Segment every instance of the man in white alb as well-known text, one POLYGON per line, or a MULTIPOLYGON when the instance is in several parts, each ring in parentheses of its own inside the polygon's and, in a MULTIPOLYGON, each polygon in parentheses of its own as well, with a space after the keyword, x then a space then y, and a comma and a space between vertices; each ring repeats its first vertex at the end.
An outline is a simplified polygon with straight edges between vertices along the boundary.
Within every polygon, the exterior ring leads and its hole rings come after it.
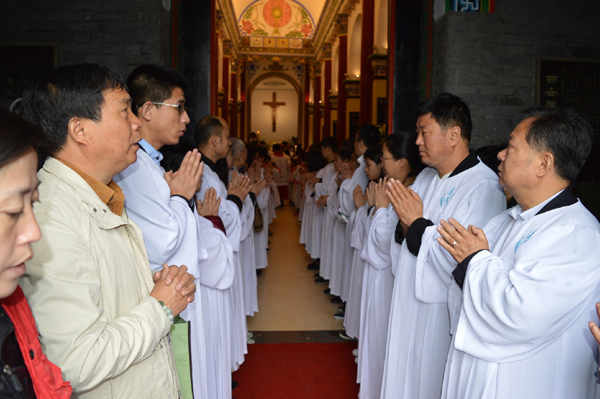
POLYGON ((526 116, 510 135, 508 147, 498 154, 500 182, 516 200, 518 205, 495 217, 482 229, 472 226, 466 228, 453 219, 441 222, 439 243, 456 259, 449 299, 453 331, 453 338, 446 365, 442 398, 488 398, 533 399, 596 398, 597 345, 586 328, 595 304, 600 298, 600 225, 595 218, 569 190, 591 150, 593 132, 589 123, 572 111, 537 108, 526 111, 526 116))
POLYGON ((390 199, 399 220, 391 250, 392 269, 395 279, 390 316, 387 348, 381 398, 434 399, 440 398, 445 361, 450 341, 447 296, 455 261, 435 242, 438 235, 435 225, 442 219, 452 216, 462 223, 482 224, 506 209, 506 200, 495 173, 469 151, 472 125, 468 106, 458 97, 449 93, 443 93, 427 99, 417 110, 417 143, 422 161, 428 166, 417 177, 411 188, 406 188, 398 181, 392 179, 387 185, 390 199))

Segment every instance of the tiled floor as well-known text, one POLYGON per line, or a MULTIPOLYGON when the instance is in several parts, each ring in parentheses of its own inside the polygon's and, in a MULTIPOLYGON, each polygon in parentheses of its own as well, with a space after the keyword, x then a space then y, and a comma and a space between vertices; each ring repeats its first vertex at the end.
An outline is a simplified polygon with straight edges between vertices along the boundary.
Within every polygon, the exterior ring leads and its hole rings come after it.
POLYGON ((258 342, 338 342, 335 337, 342 327, 342 321, 333 319, 339 305, 330 303, 331 296, 322 293, 327 286, 314 284, 314 272, 306 269, 311 260, 304 248, 299 242, 300 227, 294 214, 293 206, 287 205, 277 211, 277 217, 269 227, 273 234, 270 238, 272 251, 268 256, 269 265, 258 278, 258 292, 259 312, 252 317, 248 317, 248 330, 254 332, 258 342), (301 333, 307 331, 322 332, 317 334, 301 333), (290 332, 279 335, 272 332, 290 332), (259 332, 265 332, 262 336, 259 332))

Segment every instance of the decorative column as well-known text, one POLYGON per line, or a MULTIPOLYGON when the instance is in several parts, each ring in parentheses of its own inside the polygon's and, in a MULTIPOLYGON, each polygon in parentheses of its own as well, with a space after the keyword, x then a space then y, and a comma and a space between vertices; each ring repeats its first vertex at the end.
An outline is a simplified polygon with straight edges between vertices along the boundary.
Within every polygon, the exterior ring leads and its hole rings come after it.
POLYGON ((245 117, 246 113, 246 77, 246 73, 245 69, 246 61, 241 61, 239 65, 240 87, 240 96, 241 100, 240 107, 240 118, 239 122, 240 130, 240 136, 243 140, 247 141, 248 135, 248 130, 250 128, 246 125, 246 121, 245 117))
POLYGON ((332 60, 332 47, 331 43, 324 43, 323 46, 323 51, 325 60, 324 83, 324 117, 323 138, 331 136, 331 105, 329 99, 329 95, 331 94, 332 60))
POLYGON ((348 14, 338 14, 336 21, 336 31, 339 40, 338 53, 338 87, 337 110, 337 139, 338 143, 342 143, 347 136, 348 131, 346 121, 346 96, 347 94, 344 82, 346 78, 348 58, 348 40, 347 36, 348 30, 348 14))
POLYGON ((387 55, 385 54, 378 53, 376 47, 373 48, 375 52, 368 57, 373 71, 372 88, 373 95, 372 112, 372 123, 378 126, 382 126, 386 125, 386 133, 389 134, 390 130, 387 124, 387 107, 388 103, 387 92, 387 55))
POLYGON ((361 98, 360 102, 361 108, 361 113, 360 124, 372 123, 372 106, 373 102, 372 87, 372 82, 373 72, 368 57, 371 55, 374 43, 374 1, 362 1, 362 25, 361 48, 361 98))
POLYGON ((321 139, 321 102, 322 104, 321 95, 321 62, 317 61, 313 66, 314 80, 314 116, 313 139, 313 143, 318 143, 321 139))
POLYGON ((232 53, 232 42, 229 40, 223 40, 222 73, 223 100, 220 105, 221 107, 221 115, 224 120, 228 123, 230 123, 229 114, 229 108, 230 94, 229 90, 230 78, 230 65, 232 53))
POLYGON ((231 73, 230 96, 231 106, 229 127, 231 136, 238 137, 238 115, 237 111, 238 89, 238 62, 232 59, 231 73))
POLYGON ((361 87, 361 81, 354 79, 348 79, 344 81, 346 93, 346 100, 347 110, 345 118, 348 128, 349 137, 352 137, 358 130, 362 124, 360 120, 362 114, 361 103, 360 105, 361 97, 360 89, 361 87))
POLYGON ((303 145, 303 146, 307 146, 309 139, 309 133, 310 127, 309 120, 310 86, 310 78, 311 80, 310 71, 310 63, 304 63, 304 104, 303 111, 304 121, 303 126, 304 130, 302 140, 299 136, 297 141, 303 145))

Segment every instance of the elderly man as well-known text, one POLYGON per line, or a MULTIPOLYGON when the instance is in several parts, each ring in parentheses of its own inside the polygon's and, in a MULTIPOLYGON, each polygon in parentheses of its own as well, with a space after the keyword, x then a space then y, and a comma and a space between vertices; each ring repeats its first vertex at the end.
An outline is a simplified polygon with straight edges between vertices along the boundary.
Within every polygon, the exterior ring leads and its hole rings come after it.
POLYGON ((440 397, 444 370, 444 364, 450 343, 450 331, 447 300, 454 260, 435 242, 438 235, 435 226, 440 220, 454 215, 461 223, 482 224, 506 209, 506 201, 495 173, 469 151, 472 126, 469 108, 460 98, 449 93, 442 93, 424 101, 417 110, 417 143, 422 162, 428 166, 418 176, 411 188, 405 188, 399 180, 388 183, 390 200, 399 219, 391 249, 392 269, 395 278, 390 315, 388 341, 381 398, 436 399, 440 397))
POLYGON ((492 219, 482 230, 474 226, 464 227, 455 220, 441 221, 439 242, 458 263, 453 272, 454 278, 449 295, 450 315, 453 327, 453 338, 446 365, 442 398, 500 398, 525 399, 596 398, 596 344, 591 335, 585 331, 592 307, 600 298, 600 224, 572 193, 570 188, 591 150, 592 130, 588 122, 572 111, 539 108, 527 111, 525 119, 510 134, 508 147, 498 154, 500 182, 519 204, 492 219))
POLYGON ((82 64, 56 69, 26 92, 23 102, 25 116, 42 127, 48 135, 50 157, 39 172, 40 200, 33 208, 44 237, 34 246, 35 258, 27 264, 28 274, 21 283, 36 319, 47 356, 62 369, 65 379, 72 382, 75 398, 179 398, 181 394, 168 333, 175 317, 192 301, 195 290, 194 277, 186 273, 186 267, 165 269, 152 276, 141 231, 128 217, 124 209, 124 195, 112 178, 135 161, 138 148, 140 120, 131 111, 131 100, 122 77, 111 68, 95 64, 82 64))

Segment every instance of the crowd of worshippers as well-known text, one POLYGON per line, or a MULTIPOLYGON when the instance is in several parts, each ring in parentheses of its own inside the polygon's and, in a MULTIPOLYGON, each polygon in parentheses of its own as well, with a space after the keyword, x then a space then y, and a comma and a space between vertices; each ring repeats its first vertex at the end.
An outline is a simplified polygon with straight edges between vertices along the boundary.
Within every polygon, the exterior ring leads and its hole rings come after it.
POLYGON ((138 66, 125 81, 113 68, 92 63, 59 67, 29 86, 16 112, 0 110, 0 240, 0 398, 92 398, 229 399, 236 384, 231 373, 242 365, 253 335, 247 329, 246 318, 258 311, 257 276, 267 265, 269 230, 280 200, 275 178, 280 174, 266 147, 231 137, 226 121, 216 116, 202 117, 192 131, 196 144, 190 147, 182 139, 189 123, 184 94, 190 89, 187 79, 173 69, 153 64, 138 66))
POLYGON ((600 224, 571 190, 593 146, 593 131, 589 122, 571 110, 536 108, 525 110, 522 121, 507 135, 508 145, 469 150, 473 127, 468 105, 456 95, 442 93, 426 100, 418 106, 415 132, 397 132, 382 138, 377 126, 365 125, 341 146, 330 136, 308 150, 305 167, 293 173, 301 228, 300 242, 314 261, 308 265, 333 302, 341 305, 334 317, 343 320, 342 338, 359 342, 354 352, 361 399, 478 399, 595 398, 598 392, 597 339, 600 343, 600 330, 595 324, 594 304, 600 300, 600 224))
POLYGON ((376 126, 363 125, 353 140, 340 145, 330 137, 304 154, 299 147, 288 161, 283 147, 267 148, 229 137, 227 122, 215 116, 202 117, 194 129, 194 148, 179 144, 190 120, 185 107, 186 78, 170 68, 146 64, 135 69, 126 81, 113 69, 96 63, 59 67, 28 86, 17 112, 0 111, 0 398, 231 398, 231 372, 242 365, 250 340, 245 317, 257 311, 257 269, 267 267, 268 227, 283 191, 299 209, 302 241, 315 261, 308 268, 319 270, 316 282, 329 284, 328 293, 344 306, 336 317, 344 319, 344 337, 358 340, 357 360, 361 399, 387 398, 595 398, 598 345, 600 336, 593 305, 600 300, 600 224, 570 190, 591 151, 593 132, 589 122, 571 110, 530 108, 508 138, 508 145, 498 153, 498 174, 483 161, 496 153, 488 147, 479 157, 469 149, 472 126, 468 107, 459 97, 443 92, 418 106, 416 133, 398 132, 382 138, 376 126), (275 158, 292 167, 287 177, 274 184, 278 167, 275 158), (507 209, 508 196, 516 204, 507 209))

